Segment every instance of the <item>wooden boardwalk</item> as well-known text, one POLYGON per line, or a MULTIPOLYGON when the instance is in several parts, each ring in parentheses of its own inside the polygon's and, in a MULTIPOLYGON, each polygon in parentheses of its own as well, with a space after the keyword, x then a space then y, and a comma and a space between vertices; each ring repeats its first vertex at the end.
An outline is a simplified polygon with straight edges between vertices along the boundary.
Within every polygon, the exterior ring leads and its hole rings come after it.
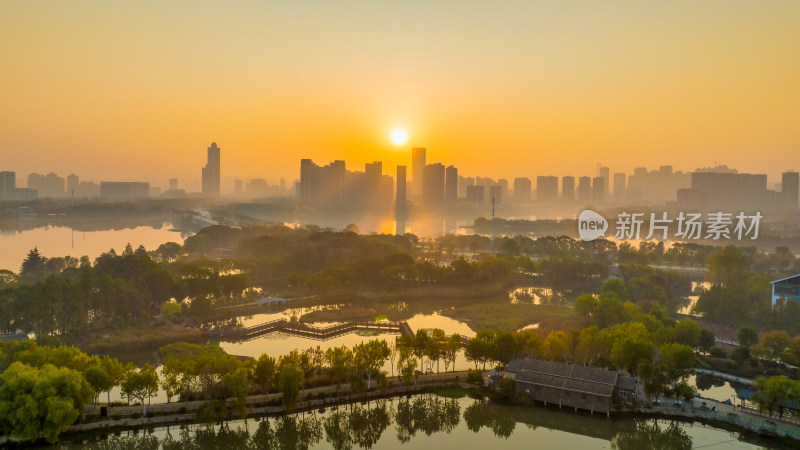
POLYGON ((285 319, 280 319, 245 328, 223 328, 204 330, 205 336, 241 339, 249 339, 261 335, 273 332, 278 332, 312 339, 323 340, 331 339, 338 336, 360 330, 382 331, 390 333, 415 335, 406 322, 380 322, 352 321, 326 327, 316 327, 302 323, 290 322, 285 319))

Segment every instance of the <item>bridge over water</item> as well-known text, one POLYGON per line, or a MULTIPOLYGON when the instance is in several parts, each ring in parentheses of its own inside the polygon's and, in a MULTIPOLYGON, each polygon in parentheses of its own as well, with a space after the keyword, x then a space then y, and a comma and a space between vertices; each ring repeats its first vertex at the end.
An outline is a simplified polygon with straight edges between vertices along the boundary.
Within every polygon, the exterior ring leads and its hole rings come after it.
POLYGON ((239 339, 249 339, 261 335, 276 332, 319 340, 327 340, 345 334, 361 330, 380 331, 415 336, 407 322, 381 322, 351 321, 327 327, 316 327, 304 323, 292 322, 282 319, 276 320, 244 328, 220 328, 203 331, 206 336, 239 339))

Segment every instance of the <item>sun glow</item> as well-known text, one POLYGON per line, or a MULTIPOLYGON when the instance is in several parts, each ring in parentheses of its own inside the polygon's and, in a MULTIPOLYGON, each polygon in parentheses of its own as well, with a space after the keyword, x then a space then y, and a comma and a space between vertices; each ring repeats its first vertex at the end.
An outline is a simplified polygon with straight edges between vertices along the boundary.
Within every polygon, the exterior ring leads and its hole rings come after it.
POLYGON ((402 145, 406 143, 408 137, 407 132, 401 128, 397 128, 392 131, 390 139, 396 145, 402 145))

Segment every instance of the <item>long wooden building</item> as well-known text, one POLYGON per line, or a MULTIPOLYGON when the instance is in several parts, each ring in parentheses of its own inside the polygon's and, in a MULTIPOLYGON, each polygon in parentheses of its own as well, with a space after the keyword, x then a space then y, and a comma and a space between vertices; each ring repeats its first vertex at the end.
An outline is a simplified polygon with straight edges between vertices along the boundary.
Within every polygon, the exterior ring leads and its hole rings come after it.
POLYGON ((506 367, 506 376, 515 380, 516 392, 528 395, 532 400, 549 404, 556 404, 560 407, 568 407, 609 414, 614 403, 632 402, 636 397, 637 379, 621 375, 616 371, 535 359, 513 360, 506 367))

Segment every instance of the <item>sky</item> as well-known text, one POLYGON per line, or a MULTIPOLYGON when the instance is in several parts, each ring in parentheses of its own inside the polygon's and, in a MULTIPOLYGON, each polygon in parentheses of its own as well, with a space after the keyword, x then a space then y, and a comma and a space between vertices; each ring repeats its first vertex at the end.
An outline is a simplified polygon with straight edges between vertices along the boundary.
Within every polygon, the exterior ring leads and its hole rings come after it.
POLYGON ((574 0, 542 1, 302 1, 64 1, 11 0, 0 2, 0 171, 78 173, 92 180, 199 179, 207 148, 213 140, 222 148, 222 179, 262 177, 270 180, 299 178, 299 158, 310 158, 321 164, 344 158, 350 170, 362 170, 365 162, 384 160, 384 172, 392 175, 396 164, 410 165, 410 147, 427 147, 428 161, 456 165, 462 174, 509 178, 542 175, 593 175, 599 162, 615 172, 669 164, 682 171, 723 163, 745 172, 768 173, 773 183, 784 169, 800 170, 800 2, 792 0, 739 1, 725 0, 655 2, 574 0), (388 137, 394 128, 404 128, 410 136, 406 145, 395 146, 388 137))

